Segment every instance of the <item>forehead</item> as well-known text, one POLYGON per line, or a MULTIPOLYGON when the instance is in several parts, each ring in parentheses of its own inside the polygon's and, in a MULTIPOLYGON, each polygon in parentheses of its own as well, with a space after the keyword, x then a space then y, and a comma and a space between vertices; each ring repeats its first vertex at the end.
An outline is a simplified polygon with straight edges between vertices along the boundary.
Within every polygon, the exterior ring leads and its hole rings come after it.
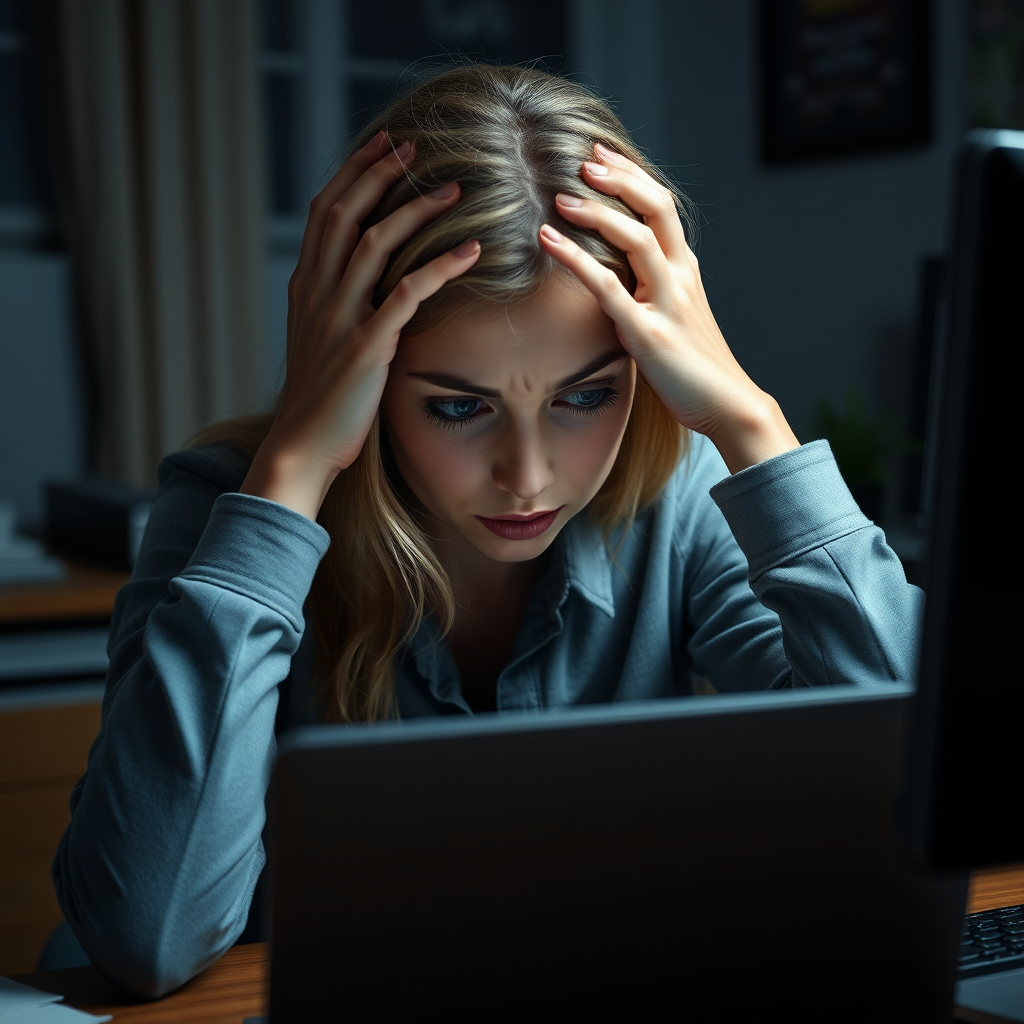
POLYGON ((577 281, 559 275, 549 280, 529 298, 510 307, 501 306, 474 311, 442 329, 425 331, 399 344, 395 365, 403 372, 454 373, 481 384, 492 383, 499 388, 516 379, 539 384, 560 379, 602 353, 621 349, 613 322, 601 309, 595 297, 577 281))

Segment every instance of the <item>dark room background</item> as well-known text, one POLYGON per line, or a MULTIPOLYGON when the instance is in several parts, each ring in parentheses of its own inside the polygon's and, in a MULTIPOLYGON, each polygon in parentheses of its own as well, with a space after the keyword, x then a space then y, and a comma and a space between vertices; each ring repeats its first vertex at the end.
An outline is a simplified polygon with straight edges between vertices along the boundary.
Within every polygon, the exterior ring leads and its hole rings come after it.
MULTIPOLYGON (((867 414, 911 430, 922 262, 944 249, 952 156, 963 131, 974 123, 1020 128, 1021 3, 939 0, 909 6, 931 16, 917 34, 924 44, 925 129, 893 147, 775 162, 763 158, 763 12, 802 4, 683 0, 406 0, 373 5, 343 0, 224 0, 223 6, 251 38, 231 42, 238 80, 251 83, 254 123, 243 141, 263 156, 247 187, 261 202, 259 223, 244 251, 259 273, 249 321, 223 357, 188 371, 198 397, 184 414, 166 416, 131 457, 96 454, 98 403, 111 402, 83 336, 68 234, 51 165, 54 155, 32 39, 39 26, 27 0, 1 0, 0 22, 0 500, 13 504, 21 531, 42 529, 41 481, 99 471, 140 484, 153 483, 156 457, 181 444, 205 417, 259 408, 280 381, 288 278, 297 253, 307 201, 324 179, 351 131, 396 83, 449 53, 516 61, 539 58, 609 94, 636 139, 686 187, 701 212, 698 254, 712 307, 739 360, 758 384, 777 397, 802 441, 810 439, 820 398, 841 409, 852 386, 861 393, 867 414), (239 382, 222 380, 244 362, 239 382)), ((145 21, 160 4, 140 2, 125 22, 140 46, 130 59, 131 88, 142 88, 162 58, 160 33, 145 21)), ((195 360, 195 338, 184 337, 169 323, 147 380, 164 402, 182 361, 195 360)), ((184 119, 206 102, 201 58, 193 80, 187 60, 178 76, 184 119)), ((892 449, 885 516, 899 526, 901 461, 892 449)), ((201 34, 205 5, 183 2, 180 32, 201 34)), ((122 3, 82 3, 89 18, 115 18, 122 3)), ((812 14, 858 7, 858 3, 819 0, 801 5, 812 14)), ((110 420, 122 436, 133 433, 131 415, 154 417, 144 409, 110 420)), ((216 43, 199 39, 197 52, 217 56, 216 43)))

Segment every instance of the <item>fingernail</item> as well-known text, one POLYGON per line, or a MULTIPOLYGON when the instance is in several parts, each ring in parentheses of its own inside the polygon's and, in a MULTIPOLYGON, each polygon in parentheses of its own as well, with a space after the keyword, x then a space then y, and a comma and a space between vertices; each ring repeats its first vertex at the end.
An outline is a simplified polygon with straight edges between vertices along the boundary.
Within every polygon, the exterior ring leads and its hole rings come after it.
POLYGON ((600 143, 596 143, 596 149, 599 155, 606 157, 611 157, 613 158, 619 154, 600 143))
POLYGON ((366 145, 366 149, 374 146, 379 145, 386 135, 385 130, 381 129, 366 145))
POLYGON ((408 155, 412 148, 412 142, 406 141, 395 150, 395 155, 400 159, 402 159, 408 155))
POLYGON ((573 208, 578 208, 582 206, 583 201, 578 197, 567 194, 559 193, 556 196, 556 202, 560 205, 573 208))
POLYGON ((442 186, 430 193, 431 198, 438 200, 443 200, 452 197, 458 190, 459 185, 455 182, 451 182, 442 186))
POLYGON ((608 168, 601 164, 588 161, 583 164, 588 173, 595 176, 607 176, 608 172, 608 168))
POLYGON ((474 239, 464 243, 453 251, 453 255, 459 258, 465 258, 475 254, 479 246, 478 240, 474 239))
POLYGON ((540 228, 540 233, 554 243, 560 243, 564 240, 562 235, 550 225, 545 224, 540 228))

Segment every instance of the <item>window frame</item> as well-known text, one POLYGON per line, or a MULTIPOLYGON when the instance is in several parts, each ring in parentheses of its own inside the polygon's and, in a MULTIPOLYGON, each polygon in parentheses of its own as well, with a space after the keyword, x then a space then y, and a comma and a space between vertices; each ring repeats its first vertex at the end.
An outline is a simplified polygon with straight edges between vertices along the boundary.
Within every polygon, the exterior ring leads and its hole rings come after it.
MULTIPOLYGON (((393 59, 351 55, 347 33, 349 3, 360 0, 306 0, 288 5, 293 50, 272 50, 265 44, 261 25, 259 61, 268 157, 274 144, 267 102, 267 80, 270 75, 287 76, 294 80, 294 136, 297 141, 290 162, 294 209, 288 213, 271 209, 268 201, 267 224, 268 251, 273 254, 298 256, 310 201, 329 177, 345 144, 344 131, 354 112, 349 109, 350 83, 354 80, 379 82, 381 86, 390 86, 403 72, 393 59)), ((590 67, 595 63, 594 11, 588 6, 593 0, 566 0, 566 65, 571 68, 590 67)), ((274 170, 268 166, 268 185, 274 170)))
MULTIPOLYGON (((54 215, 50 207, 28 202, 0 202, 0 251, 36 251, 42 248, 52 248, 54 229, 54 215)), ((28 32, 4 28, 0 33, 0 58, 27 55, 29 48, 28 32)), ((22 98, 31 105, 31 96, 27 95, 22 98)))

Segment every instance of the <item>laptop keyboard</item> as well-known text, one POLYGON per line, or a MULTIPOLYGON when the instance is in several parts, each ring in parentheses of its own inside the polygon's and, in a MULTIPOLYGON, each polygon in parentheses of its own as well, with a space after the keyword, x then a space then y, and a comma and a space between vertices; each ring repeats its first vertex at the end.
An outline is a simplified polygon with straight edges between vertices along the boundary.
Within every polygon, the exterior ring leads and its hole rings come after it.
POLYGON ((961 979, 1024 966, 1024 904, 966 915, 960 950, 957 977, 961 979))

